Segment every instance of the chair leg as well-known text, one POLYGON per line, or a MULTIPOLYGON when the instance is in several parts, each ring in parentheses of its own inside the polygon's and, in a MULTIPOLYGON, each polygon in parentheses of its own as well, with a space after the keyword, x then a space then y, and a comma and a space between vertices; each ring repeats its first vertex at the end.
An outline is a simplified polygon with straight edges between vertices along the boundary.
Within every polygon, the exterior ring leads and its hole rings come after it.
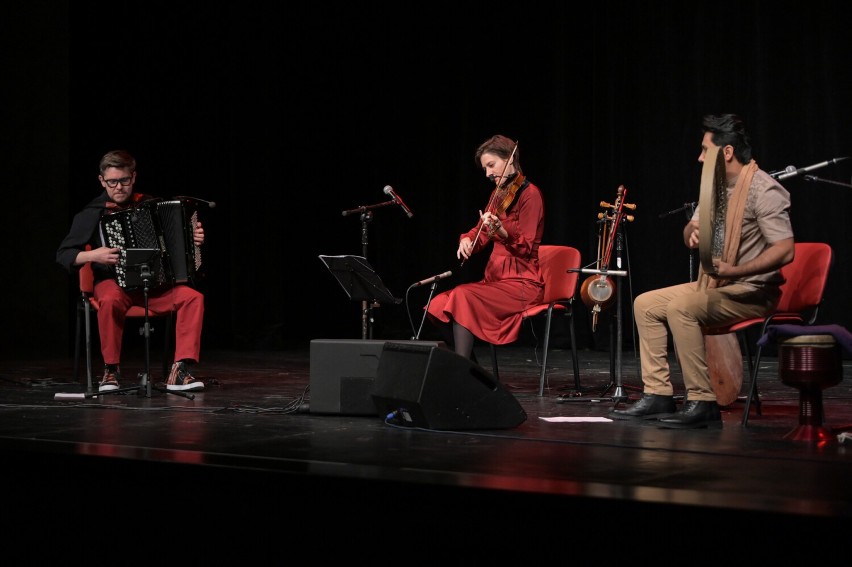
POLYGON ((755 357, 752 357, 747 335, 745 338, 745 351, 748 357, 750 376, 754 376, 753 383, 753 401, 757 415, 761 415, 761 404, 759 395, 759 391, 756 378, 762 351, 760 346, 755 357))
POLYGON ((91 319, 90 315, 91 309, 87 301, 84 308, 85 310, 84 318, 85 324, 85 335, 86 357, 87 385, 87 393, 91 394, 94 393, 93 384, 91 345, 91 319))
POLYGON ((499 382, 500 381, 498 368, 496 347, 493 343, 489 343, 492 361, 493 373, 495 380, 499 382))
POLYGON ((574 324, 573 306, 570 314, 569 329, 572 357, 575 385, 575 391, 580 392, 581 390, 579 364, 577 353, 575 329, 574 324))
POLYGON ((553 308, 552 303, 548 308, 546 319, 544 338, 542 363, 539 388, 539 397, 543 396, 546 382, 547 362, 551 324, 552 310, 553 308))
POLYGON ((748 363, 748 376, 751 377, 754 373, 754 362, 751 353, 749 338, 748 338, 746 330, 741 330, 738 334, 740 341, 748 363))
POLYGON ((73 374, 75 382, 79 382, 80 351, 81 345, 81 310, 86 308, 85 299, 83 299, 83 303, 78 305, 76 311, 75 338, 73 369, 73 374))
POLYGON ((761 415, 760 404, 757 383, 758 373, 762 347, 759 346, 757 352, 754 363, 752 367, 751 382, 747 399, 743 415, 742 426, 747 426, 752 400, 754 400, 757 415, 761 415))

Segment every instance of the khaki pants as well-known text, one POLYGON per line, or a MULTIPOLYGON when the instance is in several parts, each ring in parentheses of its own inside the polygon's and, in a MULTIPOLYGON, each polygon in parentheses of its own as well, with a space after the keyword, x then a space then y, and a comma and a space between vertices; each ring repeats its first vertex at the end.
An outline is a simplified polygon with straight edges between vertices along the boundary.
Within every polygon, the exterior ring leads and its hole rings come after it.
POLYGON ((744 284, 732 284, 716 288, 699 289, 696 281, 650 291, 639 295, 633 303, 634 316, 639 335, 640 359, 644 394, 673 395, 668 358, 668 335, 670 331, 678 363, 681 367, 687 399, 693 401, 715 401, 716 397, 709 377, 702 328, 728 325, 741 320, 766 316, 776 305, 781 292, 775 287, 766 289, 744 284))

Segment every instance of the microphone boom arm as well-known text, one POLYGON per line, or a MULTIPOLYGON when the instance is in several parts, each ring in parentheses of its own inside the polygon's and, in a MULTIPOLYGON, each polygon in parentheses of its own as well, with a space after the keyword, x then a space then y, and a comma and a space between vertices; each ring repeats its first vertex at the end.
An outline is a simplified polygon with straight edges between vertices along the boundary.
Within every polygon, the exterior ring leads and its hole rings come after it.
POLYGON ((849 156, 844 157, 834 158, 802 168, 797 168, 794 166, 788 166, 783 170, 770 173, 770 176, 778 180, 782 180, 802 174, 812 170, 824 167, 829 165, 838 163, 849 158, 849 156))
POLYGON ((348 216, 354 214, 361 214, 367 211, 372 210, 378 208, 397 204, 392 200, 387 201, 383 202, 377 204, 371 205, 360 206, 354 209, 346 210, 342 211, 342 216, 348 216))

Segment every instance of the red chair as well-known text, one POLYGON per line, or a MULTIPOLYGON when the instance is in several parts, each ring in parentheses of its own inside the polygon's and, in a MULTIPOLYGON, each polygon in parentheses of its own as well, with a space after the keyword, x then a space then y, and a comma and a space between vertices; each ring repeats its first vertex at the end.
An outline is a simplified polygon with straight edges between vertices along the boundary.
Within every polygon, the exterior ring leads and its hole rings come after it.
MULTIPOLYGON (((81 348, 81 313, 83 317, 87 376, 87 392, 93 392, 92 358, 91 347, 91 312, 98 312, 99 306, 98 301, 93 297, 94 285, 94 274, 91 263, 86 263, 79 269, 79 280, 80 300, 77 310, 74 359, 74 374, 75 380, 79 380, 79 356, 81 348)), ((171 350, 171 339, 174 317, 174 310, 166 313, 153 312, 149 310, 149 319, 167 317, 167 324, 163 357, 163 375, 168 376, 171 364, 169 354, 171 350)), ((127 318, 139 318, 144 320, 145 310, 143 306, 134 306, 129 308, 126 314, 127 318)), ((85 250, 90 250, 91 246, 87 245, 85 250)))
POLYGON ((742 425, 747 427, 751 404, 754 402, 757 415, 761 413, 757 382, 762 346, 758 345, 756 354, 753 361, 748 338, 745 331, 760 324, 760 336, 763 336, 770 325, 795 323, 794 324, 812 325, 816 320, 821 304, 830 269, 833 262, 833 250, 827 243, 800 242, 795 244, 795 259, 780 270, 787 281, 781 286, 781 298, 775 310, 765 317, 749 319, 724 327, 705 329, 705 334, 718 334, 737 333, 743 346, 748 363, 751 380, 743 416, 742 425))
MULTIPOLYGON (((525 321, 544 313, 546 317, 539 387, 539 396, 543 396, 547 377, 547 362, 552 316, 554 311, 562 313, 569 317, 569 325, 574 377, 576 389, 580 391, 579 373, 573 312, 573 305, 578 283, 579 272, 570 270, 580 269, 581 255, 578 249, 572 247, 559 245, 541 245, 539 249, 539 261, 544 282, 544 295, 541 303, 529 308, 522 313, 525 321)), ((490 344, 494 376, 499 381, 496 346, 490 344)))

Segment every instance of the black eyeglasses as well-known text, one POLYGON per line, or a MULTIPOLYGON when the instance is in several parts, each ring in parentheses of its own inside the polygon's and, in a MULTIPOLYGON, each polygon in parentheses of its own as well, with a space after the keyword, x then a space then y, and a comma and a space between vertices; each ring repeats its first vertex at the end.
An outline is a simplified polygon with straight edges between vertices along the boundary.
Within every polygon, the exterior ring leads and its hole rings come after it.
POLYGON ((132 176, 130 177, 126 177, 118 179, 104 179, 104 181, 109 188, 116 188, 119 183, 123 186, 129 186, 132 180, 132 176))

